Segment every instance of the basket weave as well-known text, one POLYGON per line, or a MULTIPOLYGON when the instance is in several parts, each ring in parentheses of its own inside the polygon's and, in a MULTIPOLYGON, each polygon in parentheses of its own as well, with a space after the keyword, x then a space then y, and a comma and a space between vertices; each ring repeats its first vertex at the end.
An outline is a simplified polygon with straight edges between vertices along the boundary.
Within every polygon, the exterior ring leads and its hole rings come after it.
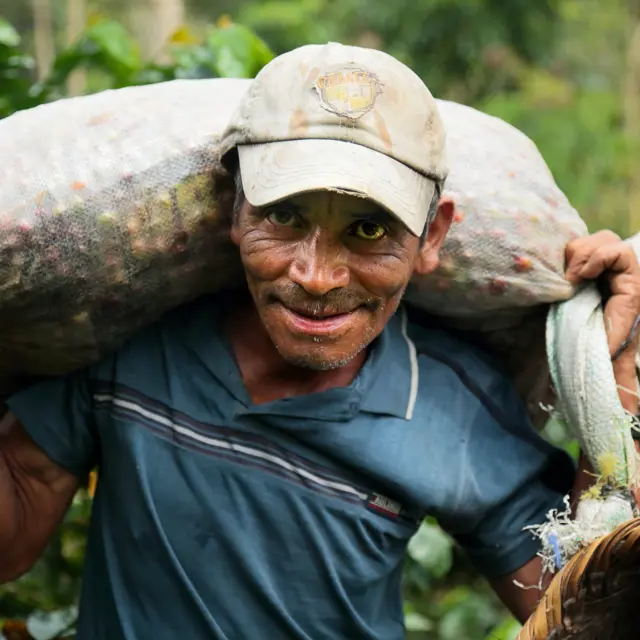
POLYGON ((536 609, 515 640, 542 640, 581 639, 614 640, 640 637, 640 517, 621 525, 611 533, 582 550, 556 575, 536 609))

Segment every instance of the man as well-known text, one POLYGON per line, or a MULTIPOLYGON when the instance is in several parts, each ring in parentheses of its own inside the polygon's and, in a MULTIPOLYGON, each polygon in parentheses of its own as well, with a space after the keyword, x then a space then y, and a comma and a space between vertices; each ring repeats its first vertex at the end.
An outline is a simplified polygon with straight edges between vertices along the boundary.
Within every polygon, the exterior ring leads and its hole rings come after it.
MULTIPOLYGON (((78 639, 184 638, 400 639, 404 634, 400 581, 406 545, 427 513, 437 517, 521 619, 533 609, 536 594, 513 586, 513 579, 536 584, 540 574, 536 542, 522 528, 543 521, 548 510, 560 506, 576 477, 569 459, 536 436, 510 383, 485 356, 444 333, 410 323, 400 301, 412 273, 431 273, 453 216, 453 202, 441 196, 445 170, 443 127, 430 92, 408 68, 382 52, 334 45, 304 47, 275 59, 255 80, 226 135, 225 159, 236 174, 237 193, 231 233, 245 267, 248 292, 199 300, 139 334, 114 355, 87 370, 38 386, 11 399, 0 443, 0 580, 12 580, 31 567, 63 516, 82 477, 98 463, 101 467, 88 545, 78 639)), ((568 270, 575 279, 609 273, 613 294, 606 311, 612 320, 611 341, 622 342, 640 309, 640 268, 625 244, 606 232, 575 242, 568 250, 568 270)), ((616 360, 618 382, 629 389, 636 379, 631 347, 616 360)))

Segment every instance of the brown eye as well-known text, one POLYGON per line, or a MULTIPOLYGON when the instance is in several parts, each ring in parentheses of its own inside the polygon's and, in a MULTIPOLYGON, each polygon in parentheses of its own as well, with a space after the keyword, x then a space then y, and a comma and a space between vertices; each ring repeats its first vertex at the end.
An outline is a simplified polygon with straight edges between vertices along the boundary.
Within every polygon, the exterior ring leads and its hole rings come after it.
POLYGON ((388 230, 382 224, 368 220, 364 220, 353 225, 352 230, 353 235, 355 235, 360 239, 372 241, 378 240, 385 236, 388 230))
POLYGON ((282 209, 276 209, 278 210, 273 210, 268 213, 267 218, 271 223, 277 226, 281 226, 292 227, 297 225, 298 221, 297 217, 293 212, 282 209))

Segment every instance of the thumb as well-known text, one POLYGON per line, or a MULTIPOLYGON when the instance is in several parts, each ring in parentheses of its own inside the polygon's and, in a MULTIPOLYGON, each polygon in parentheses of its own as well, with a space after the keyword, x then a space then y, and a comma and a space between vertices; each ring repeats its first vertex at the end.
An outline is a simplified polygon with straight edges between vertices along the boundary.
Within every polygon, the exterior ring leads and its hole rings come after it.
POLYGON ((609 302, 605 309, 604 318, 608 344, 610 353, 612 357, 620 357, 625 350, 634 351, 633 346, 637 348, 638 340, 638 326, 640 323, 640 317, 636 314, 635 309, 631 303, 627 303, 624 296, 614 296, 609 302))

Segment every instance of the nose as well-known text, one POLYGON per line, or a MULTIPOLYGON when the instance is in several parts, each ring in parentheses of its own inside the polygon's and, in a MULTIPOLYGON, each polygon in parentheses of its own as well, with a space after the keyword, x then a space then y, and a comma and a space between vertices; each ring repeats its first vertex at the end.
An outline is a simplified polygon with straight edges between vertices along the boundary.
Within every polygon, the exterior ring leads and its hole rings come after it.
POLYGON ((289 275, 290 279, 302 287, 310 294, 314 296, 323 296, 332 290, 348 286, 350 281, 350 275, 345 254, 345 249, 340 242, 332 237, 330 233, 320 230, 311 234, 298 246, 293 260, 290 266, 289 275))

